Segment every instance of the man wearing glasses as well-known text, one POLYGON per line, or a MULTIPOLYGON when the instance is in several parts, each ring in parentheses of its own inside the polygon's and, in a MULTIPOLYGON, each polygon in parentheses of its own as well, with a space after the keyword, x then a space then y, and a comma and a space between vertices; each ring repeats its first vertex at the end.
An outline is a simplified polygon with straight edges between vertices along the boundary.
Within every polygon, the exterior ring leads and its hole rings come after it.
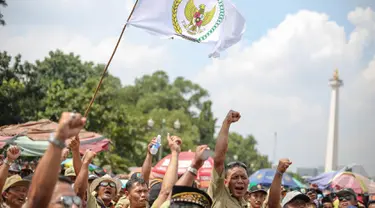
POLYGON ((247 203, 245 199, 244 199, 247 192, 247 189, 249 182, 246 165, 240 162, 235 162, 229 163, 224 169, 224 163, 226 155, 228 148, 228 141, 229 129, 232 123, 236 122, 241 118, 240 113, 231 110, 227 115, 223 123, 216 143, 214 161, 214 168, 212 172, 212 176, 208 190, 208 195, 212 198, 213 202, 212 208, 222 208, 226 207, 230 208, 243 207, 247 207, 247 203))
POLYGON ((345 188, 347 189, 343 189, 337 192, 336 194, 339 200, 339 208, 346 208, 350 206, 353 206, 358 207, 358 204, 356 195, 354 191, 350 188, 345 188))
POLYGON ((90 192, 88 195, 88 207, 90 208, 99 207, 97 208, 108 207, 114 207, 114 204, 112 200, 113 200, 120 190, 121 186, 121 182, 116 179, 115 179, 108 175, 103 176, 103 177, 95 179, 90 186, 90 192))

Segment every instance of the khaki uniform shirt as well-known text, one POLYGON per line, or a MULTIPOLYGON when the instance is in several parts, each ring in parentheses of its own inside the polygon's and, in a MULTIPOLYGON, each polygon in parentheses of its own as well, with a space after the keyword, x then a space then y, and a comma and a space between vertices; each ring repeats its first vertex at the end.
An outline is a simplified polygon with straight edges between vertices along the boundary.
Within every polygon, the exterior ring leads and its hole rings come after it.
MULTIPOLYGON (((120 198, 115 207, 116 208, 131 208, 130 203, 130 201, 125 197, 127 196, 124 196, 120 198)), ((150 207, 148 203, 146 203, 146 208, 149 208, 150 207)))
POLYGON ((87 194, 87 206, 85 207, 90 208, 113 208, 115 207, 113 203, 112 202, 110 206, 105 206, 104 204, 101 200, 96 198, 95 196, 91 194, 87 194))
POLYGON ((210 184, 208 190, 208 195, 212 198, 213 202, 213 204, 212 208, 246 208, 247 206, 247 202, 242 198, 240 201, 233 197, 232 196, 228 187, 225 186, 224 181, 224 176, 225 178, 224 171, 219 176, 214 167, 211 175, 211 179, 210 184))
POLYGON ((116 204, 115 208, 119 208, 128 207, 130 206, 130 201, 125 197, 127 196, 122 196, 118 201, 116 204))

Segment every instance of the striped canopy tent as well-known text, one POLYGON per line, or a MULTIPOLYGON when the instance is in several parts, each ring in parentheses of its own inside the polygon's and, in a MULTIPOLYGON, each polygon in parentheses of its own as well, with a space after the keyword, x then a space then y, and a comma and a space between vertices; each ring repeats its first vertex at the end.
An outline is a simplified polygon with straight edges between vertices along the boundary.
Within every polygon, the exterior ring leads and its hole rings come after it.
MULTIPOLYGON (((37 121, 33 121, 22 124, 5 126, 0 127, 0 148, 2 148, 7 144, 16 144, 22 149, 21 156, 42 156, 47 148, 49 143, 48 140, 51 134, 54 134, 57 128, 58 124, 49 120, 44 119, 37 121)), ((80 153, 83 155, 87 148, 97 152, 108 150, 110 140, 99 134, 93 132, 89 132, 85 130, 81 130, 79 134, 80 142, 80 153)), ((69 138, 66 142, 67 146, 70 142, 69 138)))

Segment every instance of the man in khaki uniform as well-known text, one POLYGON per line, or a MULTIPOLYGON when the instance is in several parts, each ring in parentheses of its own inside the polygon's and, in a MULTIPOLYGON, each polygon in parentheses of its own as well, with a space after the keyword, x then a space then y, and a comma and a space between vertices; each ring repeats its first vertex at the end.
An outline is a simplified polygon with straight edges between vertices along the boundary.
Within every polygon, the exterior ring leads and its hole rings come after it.
POLYGON ((231 124, 237 122, 241 117, 239 113, 234 111, 229 111, 223 123, 216 143, 214 161, 214 167, 212 172, 210 184, 208 190, 208 195, 212 198, 213 202, 212 208, 240 208, 247 207, 247 203, 244 198, 247 192, 247 189, 249 182, 246 165, 241 162, 233 162, 228 164, 224 171, 224 163, 226 155, 228 148, 228 142, 229 128, 231 124))

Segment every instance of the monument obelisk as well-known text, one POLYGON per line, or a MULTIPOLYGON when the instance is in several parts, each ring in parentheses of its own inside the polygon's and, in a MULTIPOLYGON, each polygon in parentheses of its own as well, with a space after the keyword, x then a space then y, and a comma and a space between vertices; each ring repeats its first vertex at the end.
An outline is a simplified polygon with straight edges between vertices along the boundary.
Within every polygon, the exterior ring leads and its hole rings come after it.
POLYGON ((328 130, 327 147, 326 151, 325 168, 325 172, 327 172, 335 170, 338 168, 338 142, 339 108, 339 88, 343 85, 343 81, 339 78, 338 70, 335 70, 333 77, 329 81, 329 86, 330 84, 332 90, 331 93, 330 114, 329 117, 328 130))

